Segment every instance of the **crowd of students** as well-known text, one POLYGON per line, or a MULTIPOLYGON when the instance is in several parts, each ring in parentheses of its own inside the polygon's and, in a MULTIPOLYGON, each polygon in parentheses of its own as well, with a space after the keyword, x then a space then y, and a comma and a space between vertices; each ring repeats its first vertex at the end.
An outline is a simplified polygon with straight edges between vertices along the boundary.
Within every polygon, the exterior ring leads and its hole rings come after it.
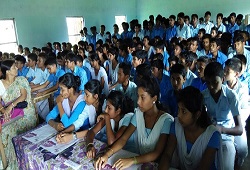
MULTIPOLYGON (((208 10, 204 15, 205 21, 198 23, 198 14, 192 14, 191 19, 182 12, 177 15, 177 22, 175 15, 170 15, 167 19, 158 14, 155 23, 153 15, 143 22, 143 29, 137 20, 132 20, 130 24, 123 22, 123 34, 119 34, 118 26, 114 24, 114 33, 105 32, 105 26, 101 25, 99 34, 94 26, 90 28, 92 35, 88 34, 86 26, 81 32, 81 39, 78 44, 73 46, 69 43, 49 43, 41 49, 34 47, 30 53, 27 47, 24 53, 21 45, 19 45, 19 54, 14 56, 14 60, 6 70, 6 62, 11 62, 11 60, 4 58, 1 65, 1 71, 3 86, 7 86, 6 75, 17 76, 29 85, 31 91, 40 96, 54 91, 55 107, 50 111, 40 115, 47 123, 58 131, 56 138, 58 143, 66 143, 73 139, 86 137, 87 158, 95 158, 97 153, 93 141, 96 138, 108 144, 109 150, 95 162, 95 168, 102 169, 110 156, 122 148, 139 154, 139 156, 119 159, 113 166, 119 169, 123 169, 132 165, 155 161, 159 163, 159 169, 173 168, 182 169, 240 169, 248 153, 247 139, 245 127, 247 119, 249 115, 248 108, 250 81, 250 52, 245 47, 249 40, 249 32, 243 30, 242 16, 231 13, 228 18, 223 18, 223 14, 219 13, 215 25, 210 20, 211 14, 208 10), (16 69, 16 74, 12 73, 10 69, 16 69)), ((2 113, 7 114, 9 108, 5 109, 1 108, 2 113)), ((4 100, 4 93, 0 92, 0 98, 4 100)))

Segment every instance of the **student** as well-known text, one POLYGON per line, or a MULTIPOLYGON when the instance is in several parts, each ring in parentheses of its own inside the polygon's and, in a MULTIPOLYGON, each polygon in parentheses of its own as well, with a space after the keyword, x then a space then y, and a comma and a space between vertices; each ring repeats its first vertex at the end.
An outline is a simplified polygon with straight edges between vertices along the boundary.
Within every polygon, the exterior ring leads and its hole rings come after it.
POLYGON ((108 77, 109 79, 109 84, 111 84, 110 89, 112 89, 117 85, 118 75, 119 66, 118 59, 118 49, 114 47, 115 48, 112 48, 108 49, 109 69, 108 77))
POLYGON ((145 62, 146 62, 147 54, 145 51, 141 50, 137 50, 133 52, 132 53, 133 58, 132 62, 132 66, 133 66, 131 70, 131 76, 134 77, 134 81, 136 78, 136 74, 135 76, 136 71, 136 67, 141 64, 145 62))
MULTIPOLYGON (((43 53, 41 53, 38 55, 37 66, 41 71, 41 81, 40 83, 35 85, 31 85, 31 89, 32 87, 31 91, 33 92, 37 90, 41 89, 40 86, 41 85, 43 85, 47 80, 50 74, 45 65, 46 64, 44 64, 48 56, 46 55, 48 54, 43 53), (37 88, 38 87, 40 88, 37 88)), ((46 87, 48 86, 47 84, 46 87)))
MULTIPOLYGON (((124 133, 128 126, 130 122, 132 115, 133 107, 130 107, 132 103, 132 101, 128 98, 124 98, 123 94, 121 92, 117 91, 111 91, 107 98, 107 103, 105 111, 105 113, 101 114, 98 118, 97 123, 93 128, 89 130, 86 137, 87 151, 87 157, 90 158, 94 158, 96 154, 96 149, 95 149, 93 141, 95 136, 100 140, 107 143, 109 146, 111 145, 124 133)), ((133 138, 128 140, 130 141, 128 142, 133 143, 134 142, 133 138)), ((136 148, 135 143, 133 147, 135 150, 136 148)))
POLYGON ((203 25, 202 24, 202 28, 204 28, 206 32, 206 34, 210 34, 211 32, 211 28, 215 26, 214 25, 211 21, 210 23, 211 13, 212 12, 208 11, 205 13, 204 19, 205 17, 205 21, 203 25))
POLYGON ((234 32, 237 30, 239 30, 239 27, 236 22, 236 14, 233 12, 232 12, 229 17, 230 17, 230 23, 227 28, 227 32, 231 33, 232 37, 233 39, 234 37, 234 32))
POLYGON ((133 82, 129 80, 130 76, 130 74, 131 66, 125 63, 121 63, 120 65, 119 63, 118 76, 118 83, 116 87, 115 86, 115 90, 120 91, 126 96, 130 98, 134 103, 134 107, 138 106, 137 105, 137 85, 133 82))
POLYGON ((139 37, 140 39, 140 41, 142 41, 144 37, 143 33, 139 31, 141 30, 140 29, 141 25, 140 24, 136 24, 134 30, 135 31, 132 37, 134 38, 135 37, 139 37))
POLYGON ((116 36, 118 40, 119 39, 121 38, 121 35, 119 33, 119 28, 117 24, 114 24, 113 26, 114 34, 113 32, 112 36, 116 36))
POLYGON ((151 61, 151 57, 154 53, 154 47, 150 45, 150 40, 149 36, 145 36, 143 39, 143 50, 147 52, 147 56, 146 61, 149 62, 151 61))
POLYGON ((198 38, 196 37, 192 37, 194 38, 190 38, 190 42, 189 51, 193 52, 194 54, 195 52, 198 58, 203 55, 201 53, 198 49, 199 45, 198 47, 198 38))
MULTIPOLYGON (((250 91, 250 77, 250 73, 246 72, 246 62, 247 64, 246 57, 243 55, 235 55, 234 57, 238 58, 239 59, 240 59, 242 65, 242 69, 238 77, 239 77, 239 80, 248 86, 248 90, 250 91)), ((249 96, 250 94, 250 93, 249 91, 249 96)))
POLYGON ((91 65, 88 59, 88 58, 85 53, 86 52, 84 48, 79 48, 78 50, 78 54, 83 58, 82 65, 86 67, 90 70, 91 69, 91 65))
POLYGON ((143 78, 141 77, 150 76, 152 75, 151 66, 149 64, 145 63, 138 65, 136 71, 136 76, 134 78, 134 83, 138 84, 137 83, 143 78))
POLYGON ((215 26, 216 27, 219 29, 217 30, 222 32, 222 33, 226 32, 226 28, 224 24, 222 23, 223 15, 222 13, 218 13, 216 19, 217 22, 215 26))
POLYGON ((169 169, 171 166, 171 161, 173 161, 172 167, 180 169, 223 169, 222 159, 221 136, 220 132, 216 128, 212 123, 208 116, 208 114, 204 105, 203 97, 199 90, 195 88, 190 86, 185 88, 181 90, 178 96, 178 116, 175 120, 175 122, 171 124, 169 139, 167 143, 167 146, 162 156, 159 168, 161 170, 169 169))
POLYGON ((98 55, 101 62, 101 64, 103 67, 103 69, 104 67, 107 73, 109 72, 109 63, 108 65, 109 62, 107 57, 103 52, 103 48, 102 47, 98 47, 96 50, 97 55, 98 55))
POLYGON ((215 26, 211 28, 211 38, 217 38, 218 36, 218 31, 217 26, 216 28, 215 26))
POLYGON ((205 80, 204 73, 205 68, 206 66, 210 61, 210 60, 207 56, 203 56, 199 58, 198 57, 196 65, 197 71, 197 75, 198 77, 192 80, 191 86, 192 86, 200 90, 201 91, 205 90, 207 87, 205 80))
POLYGON ((96 43, 97 39, 96 41, 97 35, 96 26, 92 26, 90 29, 92 35, 90 35, 89 42, 89 44, 93 44, 93 51, 95 49, 96 43))
POLYGON ((186 74, 187 74, 186 70, 184 66, 180 64, 175 64, 170 71, 170 79, 172 87, 173 88, 169 90, 165 96, 161 98, 161 103, 162 103, 164 108, 168 109, 170 114, 174 117, 177 117, 178 109, 176 97, 181 89, 183 89, 185 81, 186 81, 186 74))
POLYGON ((16 66, 18 69, 18 76, 22 76, 26 77, 27 74, 29 70, 29 68, 25 66, 26 60, 23 56, 19 55, 15 55, 15 62, 16 66))
POLYGON ((179 59, 180 57, 181 52, 183 51, 183 47, 182 44, 178 43, 174 45, 174 48, 173 55, 179 59))
POLYGON ((96 116, 100 115, 102 112, 102 107, 104 100, 104 99, 101 93, 102 91, 99 81, 94 79, 89 81, 85 84, 84 91, 84 100, 87 104, 84 109, 85 111, 82 112, 79 116, 77 120, 69 127, 57 135, 56 139, 58 143, 67 143, 74 139, 81 138, 85 137, 87 134, 89 128, 86 126, 84 127, 82 126, 86 120, 89 121, 89 123, 90 127, 94 126, 96 122, 96 116), (87 119, 88 116, 88 120, 87 119))
POLYGON ((197 60, 197 55, 195 53, 191 52, 186 52, 188 53, 182 53, 180 56, 180 58, 179 63, 183 65, 185 67, 186 71, 187 75, 186 73, 185 80, 186 78, 184 85, 183 83, 184 87, 190 86, 192 82, 193 79, 197 78, 197 77, 191 70, 192 65, 195 65, 196 61, 194 60, 197 60))
POLYGON ((128 39, 132 39, 133 33, 129 31, 128 32, 129 26, 130 25, 126 22, 123 22, 122 24, 123 32, 121 34, 121 39, 123 40, 128 39))
POLYGON ((202 38, 203 49, 200 51, 201 55, 205 56, 209 54, 210 52, 210 45, 211 35, 209 34, 205 34, 202 38))
POLYGON ((221 40, 219 39, 211 38, 210 43, 210 53, 207 55, 211 58, 213 58, 211 59, 220 63, 220 64, 224 66, 226 59, 227 61, 227 56, 223 53, 220 51, 221 44, 221 40))
MULTIPOLYGON (((80 92, 79 88, 81 83, 79 76, 75 76, 71 73, 67 73, 60 77, 59 79, 60 95, 57 97, 56 102, 57 104, 53 109, 46 117, 46 121, 51 127, 55 128, 59 132, 67 128, 71 125, 77 120, 79 116, 84 110, 86 104, 83 99, 84 97, 80 92), (58 117, 56 116, 60 116, 60 122, 56 122, 55 119, 58 117)), ((75 128, 78 129, 79 127, 75 128)))
POLYGON ((106 95, 107 97, 109 93, 108 78, 107 74, 105 70, 100 64, 100 60, 97 54, 93 54, 88 58, 90 58, 90 62, 92 67, 91 71, 90 69, 92 79, 95 79, 100 81, 102 89, 102 93, 106 95))
POLYGON ((133 58, 131 54, 130 54, 128 50, 128 46, 124 44, 119 47, 119 51, 118 62, 120 63, 124 62, 131 65, 132 63, 132 58, 133 58))
POLYGON ((231 58, 233 59, 228 59, 225 64, 224 73, 225 80, 228 87, 234 91, 238 96, 240 109, 240 113, 243 130, 243 134, 240 136, 235 136, 234 141, 237 153, 237 159, 236 166, 242 166, 245 158, 247 157, 248 153, 247 139, 245 127, 247 118, 249 117, 248 106, 248 97, 249 91, 247 85, 238 80, 238 77, 242 69, 242 67, 241 60, 235 57, 231 58))
POLYGON ((176 31, 176 27, 175 23, 176 17, 177 16, 171 15, 169 17, 169 26, 171 27, 167 28, 166 33, 165 41, 169 44, 172 38, 176 36, 177 32, 176 31))
POLYGON ((68 53, 66 56, 65 60, 65 64, 67 68, 66 71, 66 73, 72 73, 76 76, 79 76, 81 81, 80 87, 79 88, 80 92, 84 92, 84 86, 87 82, 88 81, 87 76, 87 75, 86 71, 82 68, 76 65, 76 55, 72 53, 68 53))
POLYGON ((199 29, 198 34, 197 38, 198 36, 198 49, 199 51, 202 50, 203 46, 203 40, 202 42, 203 37, 205 34, 205 30, 206 29, 203 28, 199 29))
MULTIPOLYGON (((166 98, 167 92, 172 89, 171 80, 170 82, 170 77, 164 74, 163 75, 164 64, 163 66, 163 61, 159 59, 155 60, 154 59, 151 63, 151 68, 153 76, 156 78, 160 87, 160 101, 162 101, 162 99, 166 98)), ((169 60, 171 58, 170 56, 169 60)))
POLYGON ((170 56, 168 59, 169 66, 169 70, 171 70, 172 67, 179 62, 179 58, 178 58, 175 56, 170 56))
POLYGON ((164 30, 162 26, 161 25, 162 16, 160 15, 159 14, 156 18, 156 22, 153 28, 153 37, 159 36, 162 40, 164 37, 164 30))
POLYGON ((168 57, 169 59, 169 55, 166 50, 165 52, 164 50, 164 44, 161 40, 160 42, 156 43, 156 45, 154 46, 156 53, 159 53, 163 55, 163 59, 164 67, 163 73, 166 75, 168 75, 169 68, 168 57))
POLYGON ((126 143, 131 135, 136 131, 137 135, 136 141, 138 141, 138 146, 140 155, 135 157, 129 158, 120 158, 113 166, 113 168, 122 169, 129 167, 134 164, 141 164, 147 162, 155 161, 161 154, 164 148, 164 143, 166 143, 168 137, 170 125, 173 121, 172 116, 160 110, 158 103, 159 98, 158 98, 160 90, 157 81, 152 77, 147 76, 142 78, 138 85, 138 108, 137 108, 129 126, 123 134, 111 147, 103 156, 98 158, 97 162, 95 164, 95 169, 100 169, 104 167, 108 160, 108 158, 122 148, 126 143))
POLYGON ((234 52, 229 54, 228 57, 228 58, 232 58, 233 56, 237 54, 238 55, 242 54, 246 57, 247 61, 246 67, 246 71, 250 73, 250 51, 249 51, 245 48, 245 44, 244 37, 242 35, 238 35, 234 38, 234 42, 235 50, 234 52))
POLYGON ((34 85, 39 84, 42 82, 42 70, 39 68, 38 68, 36 64, 37 60, 37 55, 32 53, 31 52, 28 56, 28 61, 27 65, 29 68, 29 70, 26 76, 27 80, 29 81, 30 85, 34 85))
POLYGON ((85 71, 87 75, 87 80, 89 81, 91 79, 91 75, 90 71, 87 67, 83 66, 83 60, 82 56, 78 55, 76 55, 76 63, 75 64, 79 67, 83 68, 85 71))
POLYGON ((196 14, 192 14, 191 17, 191 24, 192 24, 190 28, 192 35, 192 37, 197 37, 198 36, 198 32, 201 26, 198 22, 198 15, 196 14))
POLYGON ((177 31, 176 35, 179 40, 180 41, 185 40, 191 37, 191 34, 190 27, 185 24, 184 21, 184 13, 182 12, 177 15, 178 21, 179 26, 175 29, 177 29, 177 31))
POLYGON ((239 116, 240 107, 237 95, 230 89, 225 85, 222 84, 224 75, 223 69, 221 64, 217 62, 210 62, 206 67, 204 73, 205 78, 208 88, 202 92, 204 99, 205 105, 207 109, 208 114, 212 121, 216 126, 218 130, 222 135, 223 160, 224 168, 228 170, 234 169, 235 155, 236 151, 234 145, 234 136, 242 135, 243 130, 240 115, 239 116))

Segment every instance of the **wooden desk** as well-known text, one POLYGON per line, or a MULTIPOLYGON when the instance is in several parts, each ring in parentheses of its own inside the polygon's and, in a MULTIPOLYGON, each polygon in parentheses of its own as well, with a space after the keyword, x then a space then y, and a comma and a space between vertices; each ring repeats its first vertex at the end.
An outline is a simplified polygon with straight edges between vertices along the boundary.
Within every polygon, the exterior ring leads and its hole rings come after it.
POLYGON ((53 91, 49 93, 45 94, 41 96, 37 96, 36 97, 37 93, 32 93, 32 101, 35 108, 35 110, 37 118, 37 124, 39 124, 39 120, 38 113, 36 106, 36 102, 37 103, 46 99, 48 99, 49 103, 49 106, 50 110, 53 108, 54 104, 54 93, 58 90, 54 90, 56 91, 53 91))

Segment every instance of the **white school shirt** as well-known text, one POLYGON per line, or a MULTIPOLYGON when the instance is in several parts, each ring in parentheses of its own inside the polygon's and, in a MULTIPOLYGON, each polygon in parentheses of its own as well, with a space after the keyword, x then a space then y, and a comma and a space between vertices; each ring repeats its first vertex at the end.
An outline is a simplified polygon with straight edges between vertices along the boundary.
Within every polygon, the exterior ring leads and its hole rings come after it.
POLYGON ((226 32, 226 28, 224 24, 222 22, 219 27, 217 24, 214 26, 218 28, 218 31, 221 31, 222 33, 226 32))
POLYGON ((139 37, 140 39, 140 41, 142 41, 144 37, 143 33, 141 32, 139 32, 137 36, 135 32, 133 35, 133 39, 135 37, 139 37))
POLYGON ((107 39, 105 32, 102 36, 101 33, 98 33, 96 36, 96 43, 100 38, 103 42, 104 44, 106 41, 106 37, 107 39))
POLYGON ((90 70, 92 78, 93 79, 95 79, 101 81, 102 76, 104 79, 104 87, 102 91, 102 93, 106 95, 107 97, 109 93, 108 78, 108 77, 105 69, 101 66, 100 65, 100 69, 97 75, 95 73, 94 68, 93 68, 90 70))
POLYGON ((192 72, 192 71, 188 69, 186 76, 186 80, 184 84, 184 87, 190 86, 193 80, 194 79, 198 77, 192 72))
MULTIPOLYGON (((246 66, 246 72, 250 73, 250 51, 245 48, 244 49, 244 56, 245 56, 247 60, 247 65, 246 63, 247 68, 246 66)), ((233 52, 228 55, 228 59, 233 58, 234 55, 236 55, 236 51, 233 52)))
POLYGON ((177 32, 176 36, 178 37, 176 38, 183 37, 181 38, 187 39, 191 37, 191 34, 190 27, 184 23, 183 27, 182 28, 181 30, 179 25, 176 29, 178 30, 176 30, 177 32))
POLYGON ((119 62, 113 71, 112 66, 112 61, 110 61, 108 62, 109 66, 109 71, 108 69, 109 73, 109 77, 111 78, 111 84, 115 84, 117 82, 118 78, 119 62))
POLYGON ((39 84, 43 82, 43 73, 42 73, 43 71, 39 68, 36 66, 33 70, 30 66, 29 69, 29 70, 26 76, 27 78, 32 77, 34 78, 32 79, 34 80, 30 81, 36 85, 37 84, 39 84))
POLYGON ((208 21, 208 23, 204 23, 201 27, 205 29, 206 33, 209 34, 211 33, 211 28, 215 27, 214 26, 214 24, 212 22, 208 21))

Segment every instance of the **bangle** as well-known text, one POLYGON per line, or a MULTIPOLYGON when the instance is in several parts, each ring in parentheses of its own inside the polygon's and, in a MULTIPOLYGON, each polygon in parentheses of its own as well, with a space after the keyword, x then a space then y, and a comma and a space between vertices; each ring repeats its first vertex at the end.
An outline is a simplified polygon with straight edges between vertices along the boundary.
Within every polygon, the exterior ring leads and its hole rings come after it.
POLYGON ((89 143, 87 146, 87 148, 90 146, 94 146, 94 143, 89 143))
POLYGON ((15 107, 13 103, 14 102, 11 103, 13 108, 15 107))
POLYGON ((134 158, 134 164, 138 164, 138 162, 135 156, 134 158))

